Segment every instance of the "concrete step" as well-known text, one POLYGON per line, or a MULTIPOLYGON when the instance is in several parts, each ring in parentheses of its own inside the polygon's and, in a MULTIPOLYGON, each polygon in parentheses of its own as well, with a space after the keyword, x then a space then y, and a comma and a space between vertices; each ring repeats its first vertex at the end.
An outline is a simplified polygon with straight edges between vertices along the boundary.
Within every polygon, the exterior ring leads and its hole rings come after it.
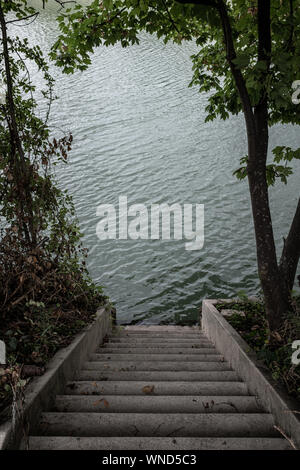
POLYGON ((136 345, 140 344, 144 345, 145 344, 154 345, 156 348, 156 344, 167 345, 169 344, 170 346, 175 345, 175 347, 178 343, 190 345, 193 344, 203 344, 206 346, 207 343, 213 347, 213 343, 206 338, 197 336, 195 339, 181 338, 175 338, 163 337, 165 338, 157 337, 158 338, 152 337, 147 338, 143 337, 141 338, 136 336, 128 338, 128 336, 124 337, 117 337, 113 336, 115 337, 110 337, 107 339, 115 344, 122 344, 127 345, 136 344, 136 345))
POLYGON ((103 361, 107 362, 111 360, 118 361, 122 361, 126 362, 133 361, 179 361, 188 362, 197 361, 224 362, 224 357, 218 354, 214 354, 210 353, 206 354, 159 354, 146 354, 144 350, 144 354, 130 353, 122 353, 118 351, 114 353, 109 353, 106 349, 105 353, 103 352, 92 355, 92 358, 97 361, 103 361))
POLYGON ((128 381, 184 381, 188 382, 199 381, 238 381, 237 374, 233 371, 190 371, 186 372, 178 371, 136 371, 116 372, 92 370, 82 370, 78 373, 77 380, 111 381, 128 381))
POLYGON ((53 411, 64 412, 79 412, 124 413, 235 413, 258 413, 263 410, 254 396, 200 396, 196 395, 192 396, 133 396, 117 396, 113 395, 84 396, 63 395, 57 396, 53 411))
POLYGON ((279 438, 249 437, 198 437, 153 437, 149 438, 143 437, 89 437, 53 436, 31 436, 29 439, 29 450, 123 450, 188 450, 286 450, 292 450, 288 440, 279 438))
POLYGON ((199 326, 200 325, 196 325, 191 327, 186 326, 170 325, 132 325, 124 326, 120 325, 115 331, 115 333, 122 332, 132 334, 149 334, 153 335, 158 333, 159 334, 164 334, 168 335, 175 334, 181 335, 188 334, 186 335, 193 334, 199 334, 197 333, 203 334, 199 326))
POLYGON ((184 341, 189 341, 200 340, 206 337, 203 335, 199 333, 195 333, 186 335, 182 334, 181 335, 177 334, 167 334, 153 333, 155 334, 145 333, 134 334, 128 333, 120 333, 115 335, 112 335, 108 338, 119 338, 121 339, 126 338, 131 340, 138 339, 151 340, 155 338, 156 339, 161 339, 163 342, 165 338, 170 340, 173 339, 184 341))
POLYGON ((74 436, 85 437, 110 436, 173 437, 220 437, 224 436, 233 437, 281 437, 274 427, 274 421, 272 415, 259 413, 243 413, 227 414, 189 413, 156 414, 150 413, 80 413, 74 412, 64 413, 48 412, 41 415, 40 430, 41 435, 56 436, 74 436))
POLYGON ((180 371, 208 371, 227 370, 231 370, 228 362, 216 362, 210 361, 201 362, 197 361, 191 362, 169 362, 165 361, 161 362, 157 361, 138 361, 134 362, 114 361, 105 362, 101 361, 97 361, 97 355, 92 355, 89 362, 83 363, 83 369, 87 370, 116 371, 130 371, 134 370, 139 371, 180 371))
POLYGON ((155 350, 155 349, 172 351, 178 349, 188 349, 186 350, 195 349, 213 349, 216 351, 212 343, 208 342, 202 342, 194 343, 196 342, 184 343, 180 342, 166 343, 161 342, 157 343, 150 343, 149 341, 137 342, 129 341, 131 342, 108 342, 102 345, 101 348, 108 349, 123 349, 121 350, 130 349, 151 349, 155 350))
POLYGON ((227 396, 225 395, 243 396, 248 395, 248 388, 244 382, 236 381, 224 382, 220 381, 214 382, 197 381, 193 382, 167 381, 127 381, 116 381, 105 382, 97 381, 77 381, 69 382, 66 387, 66 394, 71 395, 134 395, 136 396, 145 395, 146 391, 152 391, 150 394, 160 396, 168 395, 177 396, 191 396, 195 395, 204 396, 208 395, 227 396))
POLYGON ((168 348, 164 349, 144 347, 140 348, 141 347, 136 347, 116 348, 108 347, 103 348, 99 349, 95 352, 98 354, 132 354, 130 353, 137 354, 145 354, 149 355, 164 354, 185 354, 187 355, 194 354, 198 355, 203 354, 218 354, 217 350, 214 348, 205 347, 207 348, 172 348, 168 349, 168 348))

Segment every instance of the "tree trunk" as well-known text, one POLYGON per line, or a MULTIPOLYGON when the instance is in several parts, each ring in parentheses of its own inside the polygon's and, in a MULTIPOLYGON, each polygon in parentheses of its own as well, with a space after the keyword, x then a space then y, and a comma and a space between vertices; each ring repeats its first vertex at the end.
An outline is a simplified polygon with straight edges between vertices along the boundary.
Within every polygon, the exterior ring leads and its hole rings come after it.
MULTIPOLYGON (((289 290, 278 267, 271 215, 269 206, 268 187, 266 177, 266 166, 269 140, 268 129, 268 100, 266 90, 262 90, 262 95, 260 101, 253 110, 244 78, 241 72, 233 63, 236 56, 231 26, 226 5, 223 0, 218 0, 218 8, 221 18, 228 61, 241 99, 247 132, 248 148, 248 165, 247 169, 256 241, 258 270, 265 301, 266 313, 270 331, 270 339, 274 338, 274 333, 279 329, 283 322, 284 314, 291 309, 289 290)), ((269 71, 271 52, 271 35, 270 0, 258 0, 258 61, 266 61, 266 76, 269 71)), ((295 237, 295 229, 286 244, 286 259, 291 260, 295 237)), ((289 271, 291 275, 296 264, 289 261, 289 271)), ((295 228, 300 221, 295 222, 295 228)))
MULTIPOLYGON (((267 319, 269 324, 271 340, 275 331, 279 329, 283 322, 285 313, 291 310, 290 292, 278 266, 271 215, 270 211, 266 173, 266 168, 269 138, 268 129, 268 97, 266 89, 263 89, 261 99, 254 109, 255 135, 255 143, 248 148, 255 149, 254 153, 249 152, 248 171, 248 177, 251 199, 256 241, 257 253, 258 271, 264 295, 267 319)), ((266 77, 269 72, 272 46, 271 35, 270 0, 258 0, 258 61, 266 62, 266 77)))
MULTIPOLYGON (((292 288, 300 255, 300 201, 281 257, 280 268, 278 265, 269 203, 268 188, 266 176, 266 168, 269 138, 268 131, 268 97, 266 88, 262 90, 260 102, 253 108, 244 77, 241 71, 235 64, 236 54, 227 2, 223 0, 177 0, 181 3, 193 3, 211 6, 218 10, 222 26, 226 51, 226 57, 232 73, 241 101, 246 125, 248 145, 248 165, 247 169, 256 241, 258 270, 265 301, 266 313, 270 331, 270 339, 274 338, 274 334, 281 326, 284 319, 284 314, 292 309, 291 305, 290 292, 292 288)), ((269 73, 272 47, 271 32, 271 0, 257 0, 257 13, 258 39, 257 62, 263 61, 266 65, 265 79, 269 73)), ((293 8, 290 13, 293 15, 293 8)))
POLYGON ((268 193, 268 187, 266 179, 266 164, 268 145, 268 133, 267 110, 263 103, 255 109, 255 119, 257 131, 255 140, 250 147, 256 149, 252 155, 249 154, 248 173, 248 177, 252 208, 255 232, 257 255, 258 270, 265 301, 266 313, 270 331, 270 336, 279 329, 283 321, 284 314, 291 309, 289 291, 286 287, 284 280, 279 271, 277 260, 268 193))
POLYGON ((7 88, 8 116, 7 120, 10 134, 10 166, 14 179, 17 194, 16 199, 17 203, 16 210, 16 214, 20 225, 23 229, 24 235, 27 243, 33 247, 36 246, 36 230, 33 223, 34 218, 32 209, 33 205, 30 183, 30 175, 28 165, 26 167, 25 157, 18 129, 13 92, 13 81, 11 72, 10 57, 8 46, 7 27, 2 4, 2 0, 0 0, 0 27, 1 31, 7 88))

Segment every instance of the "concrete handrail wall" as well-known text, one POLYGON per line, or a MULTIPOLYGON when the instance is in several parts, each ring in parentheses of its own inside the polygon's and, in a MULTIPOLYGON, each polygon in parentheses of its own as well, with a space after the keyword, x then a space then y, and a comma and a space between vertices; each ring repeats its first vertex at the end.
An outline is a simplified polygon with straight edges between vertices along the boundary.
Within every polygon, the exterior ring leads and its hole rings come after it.
POLYGON ((250 393, 259 396, 261 403, 267 411, 273 414, 276 424, 284 434, 290 438, 297 449, 300 449, 300 410, 299 403, 295 400, 290 398, 280 385, 273 379, 269 370, 262 362, 258 360, 256 354, 224 317, 214 306, 218 303, 223 302, 223 299, 205 299, 202 304, 202 317, 201 321, 203 330, 208 337, 241 378, 246 382, 250 393))
POLYGON ((108 304, 100 308, 97 312, 95 321, 78 334, 69 346, 58 351, 46 366, 46 371, 42 376, 34 378, 27 386, 25 392, 25 402, 22 413, 22 418, 13 426, 12 420, 0 425, 0 450, 11 449, 18 449, 23 436, 24 428, 27 432, 33 431, 38 424, 41 412, 49 410, 53 406, 56 394, 63 393, 65 386, 68 381, 73 379, 76 372, 88 358, 88 357, 102 341, 105 336, 111 331, 113 323, 113 318, 111 317, 112 307, 108 304))

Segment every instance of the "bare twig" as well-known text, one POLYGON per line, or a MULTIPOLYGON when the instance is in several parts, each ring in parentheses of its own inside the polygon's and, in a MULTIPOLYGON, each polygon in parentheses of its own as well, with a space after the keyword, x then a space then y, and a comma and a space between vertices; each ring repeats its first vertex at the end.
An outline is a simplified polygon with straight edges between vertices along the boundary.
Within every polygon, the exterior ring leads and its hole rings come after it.
MULTIPOLYGON (((77 3, 76 0, 64 0, 66 1, 60 0, 53 0, 60 5, 60 9, 57 11, 61 11, 61 9, 65 8, 65 4, 73 3, 77 3)), ((46 3, 43 3, 43 9, 45 4, 46 3)))
POLYGON ((35 12, 35 13, 22 18, 19 18, 14 20, 6 21, 6 24, 13 24, 17 26, 26 26, 32 23, 36 19, 39 14, 39 12, 35 12), (18 22, 26 20, 33 18, 33 20, 31 22, 24 24, 19 25, 18 22))
POLYGON ((280 432, 288 441, 290 443, 294 450, 298 450, 297 449, 294 443, 284 432, 279 426, 274 425, 274 428, 280 432))
POLYGON ((177 27, 176 23, 173 18, 170 12, 165 0, 162 0, 162 1, 164 5, 164 7, 167 13, 170 20, 170 21, 174 27, 176 31, 180 34, 180 32, 178 28, 177 27))

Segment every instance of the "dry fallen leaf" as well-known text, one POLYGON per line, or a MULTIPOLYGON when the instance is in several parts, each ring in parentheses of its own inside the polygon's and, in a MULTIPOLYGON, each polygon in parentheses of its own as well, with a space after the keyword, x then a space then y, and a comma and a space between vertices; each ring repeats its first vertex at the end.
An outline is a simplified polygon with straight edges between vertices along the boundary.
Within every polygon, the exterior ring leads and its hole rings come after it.
POLYGON ((148 394, 152 394, 154 391, 154 385, 150 386, 152 385, 146 385, 148 386, 144 386, 142 390, 144 392, 142 393, 148 394))
POLYGON ((96 406, 100 404, 103 400, 104 399, 99 399, 101 400, 97 400, 97 401, 93 403, 93 406, 96 406))
POLYGON ((103 398, 101 399, 100 399, 93 403, 93 406, 96 406, 99 405, 102 401, 104 405, 106 407, 110 406, 109 405, 109 404, 107 400, 103 398))

